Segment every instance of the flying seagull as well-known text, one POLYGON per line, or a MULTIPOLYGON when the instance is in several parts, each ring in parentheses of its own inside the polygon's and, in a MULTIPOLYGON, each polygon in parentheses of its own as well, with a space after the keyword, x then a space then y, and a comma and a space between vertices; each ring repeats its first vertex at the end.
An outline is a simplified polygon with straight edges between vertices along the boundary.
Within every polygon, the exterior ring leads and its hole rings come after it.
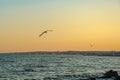
POLYGON ((48 33, 48 31, 54 31, 52 30, 45 30, 47 31, 43 31, 39 36, 40 37, 46 33, 48 33))
POLYGON ((91 48, 92 46, 93 48, 94 44, 89 44, 91 48))

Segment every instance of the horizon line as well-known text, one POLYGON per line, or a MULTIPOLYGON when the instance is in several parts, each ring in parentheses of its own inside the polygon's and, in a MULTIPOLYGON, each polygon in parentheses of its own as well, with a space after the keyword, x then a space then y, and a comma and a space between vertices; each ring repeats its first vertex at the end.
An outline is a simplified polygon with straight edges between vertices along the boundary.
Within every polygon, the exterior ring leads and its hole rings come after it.
POLYGON ((42 50, 40 51, 20 51, 6 52, 0 52, 0 54, 11 54, 24 53, 33 53, 46 52, 51 52, 49 53, 56 52, 120 52, 120 50, 65 50, 61 51, 63 50, 58 51, 60 50, 50 51, 46 50, 42 50))

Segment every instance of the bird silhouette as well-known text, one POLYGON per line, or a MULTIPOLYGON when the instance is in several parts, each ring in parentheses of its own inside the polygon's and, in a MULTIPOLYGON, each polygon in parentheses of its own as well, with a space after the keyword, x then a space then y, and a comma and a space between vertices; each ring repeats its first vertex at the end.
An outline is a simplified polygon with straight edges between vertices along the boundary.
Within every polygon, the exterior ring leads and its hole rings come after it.
POLYGON ((95 45, 90 43, 90 45, 89 43, 90 47, 93 47, 95 45))
POLYGON ((52 30, 46 30, 42 32, 39 36, 40 37, 46 33, 48 33, 48 31, 54 31, 52 30))

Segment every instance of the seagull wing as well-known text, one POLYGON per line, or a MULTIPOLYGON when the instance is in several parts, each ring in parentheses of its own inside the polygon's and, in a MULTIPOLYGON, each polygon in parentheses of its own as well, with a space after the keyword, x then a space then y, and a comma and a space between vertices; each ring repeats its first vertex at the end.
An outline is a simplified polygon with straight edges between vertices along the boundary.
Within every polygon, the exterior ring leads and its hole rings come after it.
POLYGON ((45 31, 43 32, 38 36, 41 37, 44 33, 45 35, 45 31))
POLYGON ((52 30, 45 30, 48 31, 54 31, 52 30))
POLYGON ((45 30, 47 31, 43 31, 39 36, 40 37, 49 31, 54 31, 52 30, 45 30))

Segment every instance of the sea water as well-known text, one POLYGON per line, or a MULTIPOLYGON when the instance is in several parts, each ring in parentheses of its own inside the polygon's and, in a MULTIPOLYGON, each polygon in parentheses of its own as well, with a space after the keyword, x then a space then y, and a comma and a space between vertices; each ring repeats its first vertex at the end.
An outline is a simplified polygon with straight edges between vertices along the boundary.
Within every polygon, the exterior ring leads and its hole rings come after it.
POLYGON ((0 80, 79 80, 86 79, 90 77, 98 76, 102 76, 104 72, 112 69, 113 70, 118 71, 119 74, 120 72, 120 57, 104 56, 85 56, 77 54, 33 54, 35 53, 31 54, 27 53, 25 54, 0 54, 0 80))

